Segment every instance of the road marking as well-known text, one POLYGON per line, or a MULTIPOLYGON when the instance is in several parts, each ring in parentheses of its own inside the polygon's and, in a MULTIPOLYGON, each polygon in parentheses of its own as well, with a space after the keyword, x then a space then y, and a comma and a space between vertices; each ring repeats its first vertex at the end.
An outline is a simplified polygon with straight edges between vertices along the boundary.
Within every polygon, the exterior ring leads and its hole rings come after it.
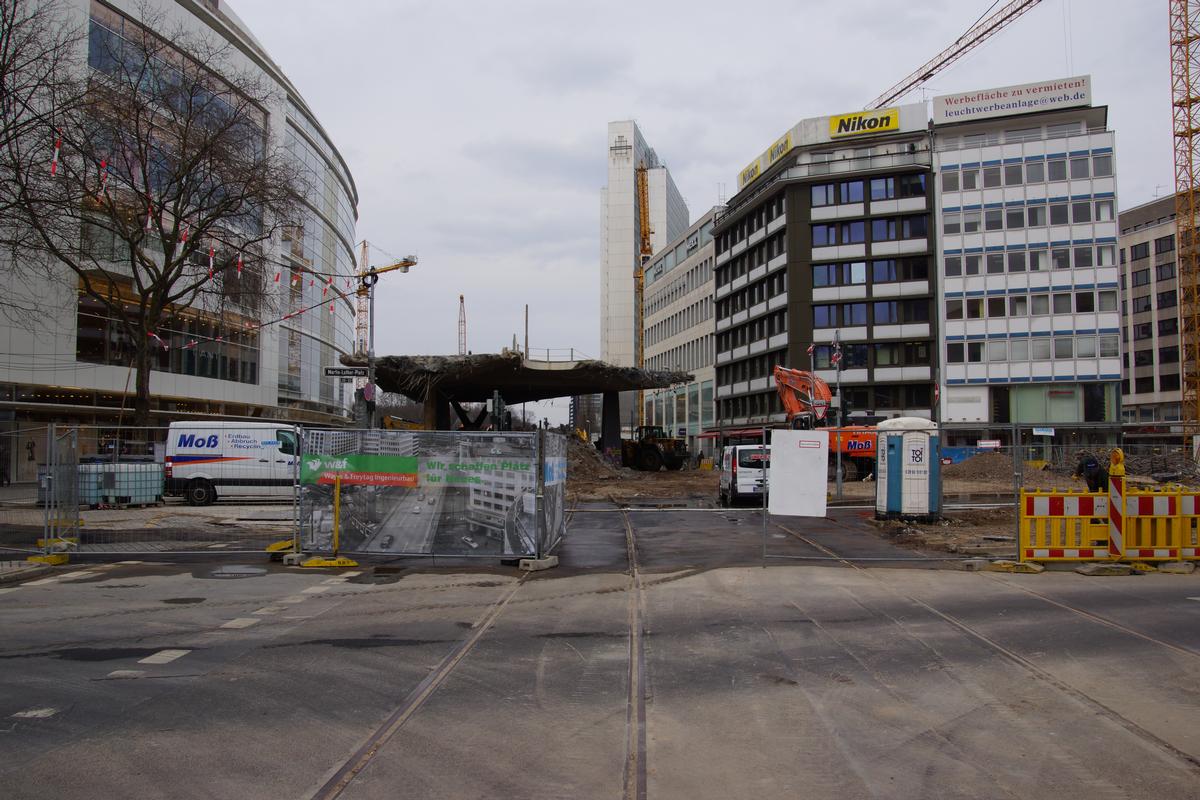
POLYGON ((359 576, 363 574, 362 571, 349 571, 341 573, 340 577, 346 578, 350 578, 359 576))
POLYGON ((7 588, 0 588, 0 594, 10 593, 16 591, 18 587, 11 587, 7 588))
POLYGON ((207 545, 208 549, 214 549, 225 548, 229 547, 229 543, 217 543, 208 546, 207 545))
POLYGON ((1200 602, 1200 597, 1187 597, 1186 599, 1200 602))
POLYGON ((141 670, 114 670, 105 677, 112 679, 135 679, 144 676, 145 672, 141 670))
POLYGON ((58 576, 52 577, 40 579, 24 583, 25 586, 37 586, 50 584, 58 582, 59 578, 58 576))
POLYGON ((267 606, 252 612, 257 615, 267 615, 274 614, 287 608, 283 606, 267 606))
POLYGON ((323 593, 329 590, 331 587, 327 585, 322 586, 315 586, 309 587, 301 591, 304 594, 316 594, 323 593))
POLYGON ((132 560, 125 561, 115 562, 121 565, 137 565, 144 564, 144 561, 132 560))
POLYGON ((322 584, 327 586, 340 585, 346 583, 347 579, 340 577, 333 577, 323 580, 322 584))
POLYGON ((237 618, 229 621, 219 626, 224 629, 240 629, 249 627, 258 623, 262 620, 251 617, 245 618, 237 618))
POLYGON ((64 575, 58 576, 62 579, 76 578, 84 576, 89 576, 93 574, 90 570, 81 570, 79 571, 75 571, 63 574, 64 575))
POLYGON ((191 649, 165 649, 139 660, 138 663, 145 664, 164 664, 169 663, 191 652, 191 649))
POLYGON ((11 715, 12 718, 27 719, 48 718, 58 713, 58 709, 49 707, 43 708, 36 708, 18 712, 11 715))
POLYGON ((282 599, 279 602, 291 604, 301 603, 308 599, 302 595, 294 595, 282 599))

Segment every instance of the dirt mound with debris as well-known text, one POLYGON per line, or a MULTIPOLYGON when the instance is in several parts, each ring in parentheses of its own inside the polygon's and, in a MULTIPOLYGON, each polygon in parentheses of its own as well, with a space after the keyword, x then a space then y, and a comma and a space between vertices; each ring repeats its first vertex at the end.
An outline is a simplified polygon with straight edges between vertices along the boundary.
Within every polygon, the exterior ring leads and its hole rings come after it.
POLYGON ((970 509, 946 512, 942 519, 932 522, 912 522, 901 520, 879 520, 873 521, 882 534, 899 546, 928 551, 938 551, 966 556, 1011 556, 1015 551, 1015 511, 1011 506, 1002 508, 970 509))
POLYGON ((606 479, 616 479, 621 469, 608 462, 594 445, 586 443, 575 437, 569 437, 568 442, 567 454, 568 476, 568 486, 574 481, 598 481, 606 479))
MULTIPOLYGON (((1008 487, 1012 486, 1014 468, 1012 455, 1004 453, 986 453, 972 456, 961 462, 944 467, 942 473, 944 479, 949 480, 990 483, 1008 487)), ((1054 477, 1036 468, 1024 464, 1022 477, 1024 486, 1050 485, 1055 483, 1054 477)))

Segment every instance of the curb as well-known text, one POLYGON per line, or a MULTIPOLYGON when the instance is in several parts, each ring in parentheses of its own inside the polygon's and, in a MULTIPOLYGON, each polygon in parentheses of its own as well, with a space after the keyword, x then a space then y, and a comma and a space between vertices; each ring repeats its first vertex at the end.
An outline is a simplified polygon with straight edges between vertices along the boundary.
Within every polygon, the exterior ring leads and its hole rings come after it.
POLYGON ((5 584, 18 582, 37 577, 53 571, 53 567, 49 565, 38 565, 35 564, 10 570, 0 571, 0 584, 5 584))

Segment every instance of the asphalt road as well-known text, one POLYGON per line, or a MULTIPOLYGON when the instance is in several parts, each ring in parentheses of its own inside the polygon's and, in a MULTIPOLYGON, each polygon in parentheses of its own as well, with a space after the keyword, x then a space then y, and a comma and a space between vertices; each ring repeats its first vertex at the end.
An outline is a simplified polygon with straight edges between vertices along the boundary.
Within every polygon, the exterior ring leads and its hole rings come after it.
POLYGON ((0 594, 0 785, 6 798, 242 797, 251 798, 536 797, 805 798, 1196 798, 1200 772, 1200 574, 1090 578, 1054 571, 1035 576, 958 573, 879 539, 855 516, 816 522, 789 519, 769 530, 763 565, 761 520, 753 513, 583 511, 574 516, 560 569, 525 577, 504 568, 352 570, 330 576, 274 566, 253 577, 215 577, 219 563, 74 566, 0 594))

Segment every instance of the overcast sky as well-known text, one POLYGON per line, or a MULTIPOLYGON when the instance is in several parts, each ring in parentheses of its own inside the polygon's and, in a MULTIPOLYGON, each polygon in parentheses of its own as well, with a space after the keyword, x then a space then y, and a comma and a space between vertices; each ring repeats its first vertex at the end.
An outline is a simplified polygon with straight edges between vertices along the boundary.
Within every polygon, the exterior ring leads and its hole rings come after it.
MULTIPOLYGON (((599 357, 599 191, 606 181, 606 126, 609 120, 635 118, 684 194, 693 220, 735 189, 737 171, 800 119, 858 109, 946 47, 992 4, 989 0, 805 0, 798 2, 675 0, 545 0, 233 0, 231 4, 302 93, 346 159, 360 191, 358 236, 396 256, 417 252, 422 264, 411 272, 382 279, 378 296, 377 353, 452 353, 457 347, 458 295, 466 295, 469 349, 494 352, 523 334, 523 308, 529 303, 531 348, 570 348, 599 357)), ((1083 74, 1093 75, 1093 103, 1109 105, 1109 125, 1117 132, 1118 198, 1122 209, 1170 192, 1173 185, 1167 3, 1147 0, 1047 0, 901 103, 937 94, 1083 74)))

